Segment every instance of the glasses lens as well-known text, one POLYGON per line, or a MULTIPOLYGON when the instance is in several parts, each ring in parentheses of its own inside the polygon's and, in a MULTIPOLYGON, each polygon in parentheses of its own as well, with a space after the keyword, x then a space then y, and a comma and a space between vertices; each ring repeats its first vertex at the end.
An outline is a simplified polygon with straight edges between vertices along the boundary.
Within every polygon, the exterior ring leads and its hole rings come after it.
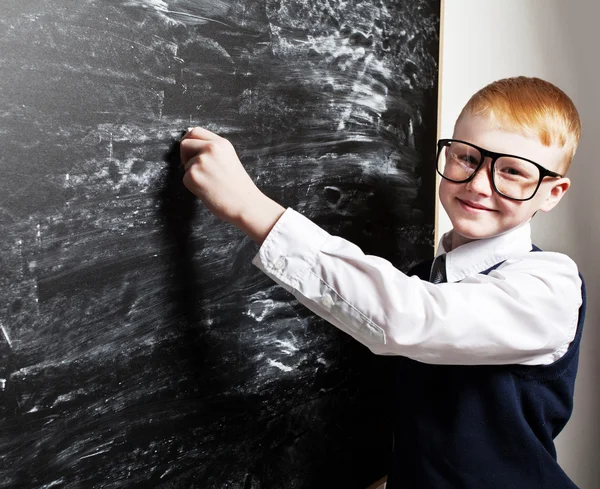
POLYGON ((462 182, 468 179, 474 173, 482 158, 481 153, 475 148, 467 144, 453 141, 447 143, 440 151, 438 157, 438 172, 446 179, 456 182, 462 182))
POLYGON ((537 166, 528 161, 512 157, 501 157, 496 160, 494 171, 494 182, 498 191, 505 196, 514 199, 529 199, 534 195, 540 180, 540 172, 537 166))

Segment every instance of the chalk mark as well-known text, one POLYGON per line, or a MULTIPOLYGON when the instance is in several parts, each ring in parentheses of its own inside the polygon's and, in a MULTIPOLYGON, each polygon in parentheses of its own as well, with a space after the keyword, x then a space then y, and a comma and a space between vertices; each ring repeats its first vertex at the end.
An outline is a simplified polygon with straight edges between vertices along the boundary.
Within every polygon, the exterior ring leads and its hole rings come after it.
POLYGON ((102 450, 89 455, 83 456, 79 458, 79 460, 83 460, 84 459, 93 457, 109 451, 111 450, 109 449, 105 450, 102 450))
POLYGON ((0 328, 2 331, 3 335, 7 342, 10 348, 12 349, 12 343, 10 339, 4 326, 0 324, 0 328))
POLYGON ((208 21, 217 23, 227 27, 231 27, 231 26, 225 23, 211 18, 199 16, 194 14, 178 11, 168 10, 168 9, 164 12, 191 18, 194 19, 208 21))

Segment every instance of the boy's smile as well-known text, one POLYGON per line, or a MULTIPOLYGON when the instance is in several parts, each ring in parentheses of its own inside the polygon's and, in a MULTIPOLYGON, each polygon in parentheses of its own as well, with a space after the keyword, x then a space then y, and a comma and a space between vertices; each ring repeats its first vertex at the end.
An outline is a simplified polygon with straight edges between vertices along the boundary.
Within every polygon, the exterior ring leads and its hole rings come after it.
MULTIPOLYGON (((546 212, 554 207, 571 184, 567 178, 545 178, 533 198, 526 201, 514 201, 501 196, 493 189, 490 170, 490 159, 487 157, 482 167, 469 183, 454 183, 442 178, 439 190, 440 200, 453 225, 452 249, 471 240, 488 238, 502 234, 525 223, 539 210, 546 212)), ((535 161, 549 170, 560 172, 560 164, 564 157, 563 149, 553 146, 545 146, 534 136, 529 137, 520 133, 503 130, 498 124, 485 117, 477 116, 467 116, 460 119, 456 124, 453 138, 466 141, 491 151, 513 154, 535 161)))

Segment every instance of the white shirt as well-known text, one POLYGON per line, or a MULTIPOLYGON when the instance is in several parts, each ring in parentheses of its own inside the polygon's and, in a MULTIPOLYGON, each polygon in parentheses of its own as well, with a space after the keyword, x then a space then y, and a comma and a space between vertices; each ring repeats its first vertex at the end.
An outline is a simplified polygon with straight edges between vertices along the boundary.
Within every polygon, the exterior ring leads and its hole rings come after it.
MULTIPOLYGON (((498 237, 470 242, 447 252, 446 265, 447 283, 433 284, 403 273, 383 258, 364 254, 357 246, 342 238, 333 236, 293 209, 287 209, 271 231, 254 258, 253 263, 311 310, 365 345, 375 354, 400 355, 431 364, 520 364, 533 365, 550 364, 562 356, 575 336, 581 299, 581 283, 575 263, 567 255, 551 252, 530 252, 532 247, 529 222, 498 237), (479 273, 504 260, 498 268, 486 275, 479 273)), ((446 252, 450 233, 442 238, 437 254, 446 252)))

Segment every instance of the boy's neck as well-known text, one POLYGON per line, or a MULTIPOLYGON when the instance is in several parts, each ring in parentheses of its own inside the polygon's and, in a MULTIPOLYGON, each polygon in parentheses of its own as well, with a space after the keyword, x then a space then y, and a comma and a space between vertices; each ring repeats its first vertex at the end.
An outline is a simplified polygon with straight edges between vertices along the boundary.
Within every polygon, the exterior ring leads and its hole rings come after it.
POLYGON ((474 239, 467 238, 459 234, 453 229, 449 236, 450 240, 450 246, 448 249, 445 245, 444 248, 448 251, 453 250, 465 244, 476 240, 474 239))

